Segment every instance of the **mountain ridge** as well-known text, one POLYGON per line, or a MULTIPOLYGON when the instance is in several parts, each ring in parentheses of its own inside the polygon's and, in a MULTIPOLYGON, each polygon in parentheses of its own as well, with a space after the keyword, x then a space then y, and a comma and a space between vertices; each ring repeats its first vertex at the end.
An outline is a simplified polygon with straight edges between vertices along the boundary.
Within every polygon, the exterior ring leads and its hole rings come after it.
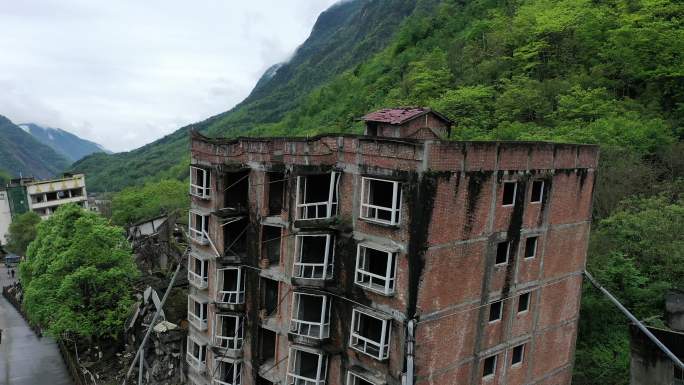
POLYGON ((82 138, 63 129, 43 126, 33 123, 16 124, 42 143, 49 146, 73 162, 93 153, 99 152, 112 153, 99 144, 82 138))

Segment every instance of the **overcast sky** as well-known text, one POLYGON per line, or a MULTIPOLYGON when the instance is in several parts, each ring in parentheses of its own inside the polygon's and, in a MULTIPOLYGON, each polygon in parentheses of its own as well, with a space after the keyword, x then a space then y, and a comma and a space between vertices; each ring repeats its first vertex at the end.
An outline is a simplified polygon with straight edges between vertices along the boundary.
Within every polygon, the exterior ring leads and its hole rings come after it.
POLYGON ((195 0, 116 0, 104 1, 80 0, 1 0, 0 6, 0 113, 18 124, 31 122, 61 128, 98 143, 113 151, 123 151, 137 148, 181 127, 227 110, 246 97, 260 76, 270 65, 286 60, 308 36, 319 13, 337 0, 195 0))

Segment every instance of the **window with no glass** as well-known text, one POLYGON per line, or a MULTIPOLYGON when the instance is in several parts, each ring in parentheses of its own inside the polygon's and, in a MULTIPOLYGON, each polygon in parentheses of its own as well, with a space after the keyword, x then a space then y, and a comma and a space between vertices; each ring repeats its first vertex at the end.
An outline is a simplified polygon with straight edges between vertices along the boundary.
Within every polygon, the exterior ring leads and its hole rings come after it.
POLYGON ((375 383, 374 383, 358 374, 357 374, 353 372, 348 372, 347 383, 345 384, 350 385, 375 385, 375 383))
POLYGON ((491 323, 499 321, 502 317, 503 301, 498 301, 490 303, 489 322, 491 323))
POLYGON ((534 237, 530 237, 526 238, 525 247, 525 259, 533 258, 536 256, 537 242, 538 238, 539 237, 535 236, 534 237))
POLYGON ((510 241, 504 241, 506 242, 501 242, 497 244, 497 248, 495 264, 497 265, 504 264, 508 263, 510 250, 510 241))
POLYGON ((358 309, 353 309, 352 320, 351 347, 380 360, 388 358, 389 354, 389 339, 391 324, 389 320, 379 318, 358 309))
POLYGON ((512 355, 511 364, 512 366, 516 366, 522 364, 524 357, 524 350, 525 344, 520 344, 522 345, 515 346, 512 351, 512 355))
POLYGON ((532 187, 530 201, 532 203, 537 203, 541 202, 543 198, 544 182, 543 180, 536 180, 532 182, 532 187))
POLYGON ((522 313, 527 311, 529 309, 530 297, 530 293, 528 292, 529 293, 524 293, 519 296, 518 305, 518 313, 522 313))
POLYGON ((503 182, 503 191, 502 206, 509 206, 514 204, 516 195, 517 185, 518 184, 514 181, 503 182))
POLYGON ((359 245, 357 249, 357 259, 355 281, 357 285, 388 295, 394 291, 396 262, 395 253, 367 245, 359 245))
POLYGON ((401 188, 399 182, 372 178, 362 178, 362 189, 361 218, 385 224, 395 225, 400 222, 401 188))
POLYGON ((487 377, 494 376, 496 369, 496 359, 497 359, 496 355, 495 355, 485 358, 483 365, 483 377, 487 377))

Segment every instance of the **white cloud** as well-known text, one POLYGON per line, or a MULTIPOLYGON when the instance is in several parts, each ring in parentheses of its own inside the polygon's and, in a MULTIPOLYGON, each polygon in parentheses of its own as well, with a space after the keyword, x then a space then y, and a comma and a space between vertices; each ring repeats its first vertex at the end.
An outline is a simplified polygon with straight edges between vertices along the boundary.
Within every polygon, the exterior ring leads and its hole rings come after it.
POLYGON ((192 2, 180 0, 121 0, 106 2, 87 0, 27 0, 0 2, 0 25, 4 26, 0 39, 0 52, 4 53, 0 65, 0 113, 17 123, 31 122, 65 129, 115 151, 129 150, 146 144, 183 126, 227 110, 247 96, 261 74, 271 65, 284 60, 306 39, 319 13, 331 5, 336 0, 252 1, 204 0, 192 2))

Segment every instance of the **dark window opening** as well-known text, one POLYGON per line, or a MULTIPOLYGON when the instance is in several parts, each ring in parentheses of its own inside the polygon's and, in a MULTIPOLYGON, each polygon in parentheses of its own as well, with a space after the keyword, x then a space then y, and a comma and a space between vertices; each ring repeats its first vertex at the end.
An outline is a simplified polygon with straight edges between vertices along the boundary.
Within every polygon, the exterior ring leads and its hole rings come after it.
POLYGON ((268 180, 268 209, 269 215, 280 215, 284 207, 285 191, 285 173, 278 173, 272 172, 267 174, 268 180))
POLYGON ((495 322, 501 320, 502 316, 503 301, 498 301, 490 304, 489 321, 490 322, 495 322))
POLYGON ((49 201, 53 201, 58 199, 57 194, 56 192, 48 192, 50 193, 46 193, 46 200, 49 201))
POLYGON ((78 188, 76 189, 72 189, 71 192, 71 196, 74 197, 78 197, 83 196, 83 190, 82 188, 78 188))
POLYGON ((339 179, 339 173, 328 173, 328 174, 306 175, 298 178, 297 205, 297 219, 318 219, 331 217, 337 214, 337 186, 339 179))
POLYGON ((321 174, 317 175, 309 175, 305 177, 306 187, 306 195, 303 203, 311 203, 328 201, 330 196, 330 186, 331 178, 330 174, 321 174))
POLYGON ((542 180, 535 180, 532 184, 531 196, 530 200, 532 203, 536 203, 541 202, 543 197, 544 181, 542 180))
POLYGON ((515 365, 520 364, 523 362, 524 349, 524 344, 517 346, 513 348, 512 356, 511 365, 515 365))
POLYGON ((483 368, 483 377, 492 376, 495 374, 496 366, 496 355, 485 358, 483 368))
POLYGON ((293 275, 297 278, 312 279, 328 279, 332 277, 334 249, 334 239, 331 235, 321 234, 311 234, 309 235, 298 235, 296 239, 296 251, 293 275))
POLYGON ((299 359, 297 363, 296 372, 299 376, 314 379, 318 378, 318 374, 319 356, 316 354, 307 352, 302 350, 298 350, 299 359))
POLYGON ((278 264, 280 261, 282 228, 277 226, 262 226, 261 257, 263 259, 268 259, 271 264, 278 264))
POLYGON ((260 327, 259 332, 260 339, 259 340, 259 354, 262 361, 263 362, 270 360, 275 358, 276 352, 276 333, 267 329, 261 328, 260 327))
POLYGON ((256 385, 274 385, 274 383, 262 377, 259 377, 258 376, 256 385))
POLYGON ((300 237, 301 247, 301 263, 323 263, 325 258, 326 247, 327 241, 327 237, 323 236, 304 236, 300 237))
POLYGON ((273 314, 277 311, 278 305, 278 286, 279 286, 277 281, 265 278, 261 278, 262 300, 262 309, 265 309, 268 316, 273 314))
POLYGON ((535 257, 536 255, 537 241, 538 237, 534 236, 536 237, 529 237, 526 239, 525 248, 525 257, 526 259, 535 257))
POLYGON ((246 210, 248 202, 249 184, 249 170, 244 170, 246 171, 234 172, 224 174, 224 208, 231 208, 235 209, 246 210))
POLYGON ((518 307, 518 311, 519 313, 527 311, 529 308, 530 297, 530 293, 524 293, 519 296, 518 307))
POLYGON ((295 320, 320 323, 322 322, 321 315, 324 309, 324 296, 300 294, 298 297, 299 302, 295 316, 295 320))
POLYGON ((246 219, 241 219, 220 225, 223 227, 224 251, 224 256, 231 256, 236 257, 245 255, 247 251, 247 229, 248 223, 246 219))
POLYGON ((505 241, 497 244, 496 261, 494 262, 498 265, 499 264, 504 264, 508 262, 510 246, 510 242, 509 241, 505 241))
POLYGON ((517 188, 517 183, 515 182, 504 182, 503 185, 503 194, 502 205, 513 205, 515 201, 516 192, 517 188))
POLYGON ((374 122, 368 122, 366 123, 367 131, 366 135, 371 136, 377 136, 378 134, 378 123, 374 122))

